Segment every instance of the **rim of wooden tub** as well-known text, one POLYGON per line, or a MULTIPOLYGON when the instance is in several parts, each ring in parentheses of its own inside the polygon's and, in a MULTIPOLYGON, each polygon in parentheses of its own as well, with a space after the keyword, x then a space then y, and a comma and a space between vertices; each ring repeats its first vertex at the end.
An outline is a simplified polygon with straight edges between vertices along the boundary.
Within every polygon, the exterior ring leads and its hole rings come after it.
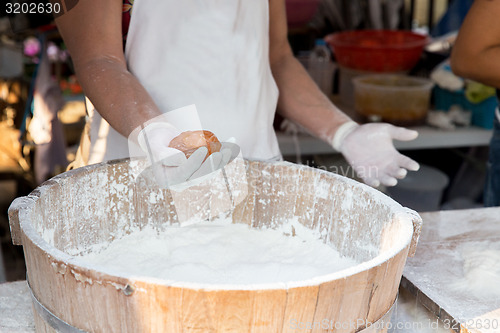
MULTIPOLYGON (((121 159, 92 165, 83 168, 71 170, 50 179, 40 185, 31 193, 24 197, 19 197, 12 203, 11 208, 19 214, 13 219, 17 221, 17 226, 11 224, 13 244, 22 245, 21 236, 21 230, 30 239, 33 244, 46 253, 53 265, 61 265, 78 280, 89 283, 102 283, 104 280, 118 289, 123 289, 137 281, 152 283, 169 287, 184 288, 198 290, 278 290, 302 287, 318 286, 323 283, 348 277, 377 266, 381 265, 397 255, 407 247, 409 247, 409 256, 413 256, 419 237, 422 221, 417 213, 401 205, 383 193, 369 186, 343 176, 319 169, 313 169, 319 173, 323 173, 337 180, 357 187, 361 186, 365 191, 380 198, 381 202, 388 207, 393 214, 392 218, 398 220, 403 229, 397 233, 406 235, 398 239, 395 246, 385 250, 371 259, 345 269, 303 280, 284 282, 245 284, 221 284, 188 282, 169 280, 143 276, 132 275, 120 273, 116 274, 111 270, 96 271, 96 265, 91 265, 78 256, 73 256, 66 253, 49 244, 34 228, 31 219, 32 210, 38 199, 61 179, 110 165, 117 164, 129 161, 129 159, 121 159), (36 190, 38 195, 33 194, 36 190)), ((295 168, 310 168, 310 167, 287 162, 276 162, 272 165, 280 165, 291 166, 295 168)))

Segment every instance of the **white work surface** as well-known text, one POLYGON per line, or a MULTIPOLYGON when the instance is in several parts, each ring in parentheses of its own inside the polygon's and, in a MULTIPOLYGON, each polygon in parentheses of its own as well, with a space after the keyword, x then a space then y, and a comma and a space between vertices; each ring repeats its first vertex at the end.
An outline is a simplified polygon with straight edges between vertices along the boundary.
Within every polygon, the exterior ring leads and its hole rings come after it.
MULTIPOLYGON (((435 315, 447 323, 451 324, 456 332, 500 332, 500 297, 491 291, 481 291, 481 296, 467 289, 469 285, 464 276, 464 258, 477 249, 481 249, 495 253, 500 250, 500 207, 496 208, 489 208, 422 213, 423 227, 415 257, 409 258, 404 270, 401 286, 414 295, 419 303, 423 305, 435 315)), ((486 262, 491 270, 495 269, 498 275, 498 262, 486 262)), ((473 257, 475 264, 481 264, 482 257, 473 257)), ((494 290, 499 290, 500 279, 494 290)))
POLYGON ((0 284, 0 332, 5 333, 15 333, 35 332, 35 328, 30 295, 26 281, 21 281, 17 282, 13 282, 0 284))
MULTIPOLYGON (((456 252, 457 247, 471 242, 490 241, 500 242, 500 208, 481 208, 483 209, 444 211, 421 214, 424 222, 421 236, 415 257, 408 259, 403 275, 402 284, 402 291, 392 319, 393 323, 403 322, 406 328, 394 328, 388 331, 396 333, 448 332, 440 322, 438 330, 429 325, 434 323, 434 317, 426 317, 424 306, 436 316, 444 320, 458 319, 463 323, 478 323, 478 318, 500 320, 500 298, 479 298, 469 294, 457 292, 449 288, 455 281, 462 279, 462 262, 456 252), (420 320, 421 326, 416 323, 409 325, 420 320), (430 328, 425 329, 428 323, 430 328)), ((0 332, 34 332, 34 327, 31 303, 26 281, 0 284, 0 332)), ((457 332, 500 332, 500 328, 496 330, 467 330, 457 327, 457 332)))
MULTIPOLYGON (((419 126, 410 128, 418 131, 419 135, 417 139, 407 142, 395 141, 396 148, 400 150, 433 149, 481 146, 488 146, 492 135, 492 130, 472 126, 470 127, 457 128, 453 130, 446 130, 433 128, 429 126, 419 126)), ((296 142, 298 143, 301 154, 329 154, 337 152, 332 147, 323 141, 307 134, 298 134, 296 139, 291 135, 279 131, 277 135, 280 148, 283 155, 288 156, 296 154, 296 142)))

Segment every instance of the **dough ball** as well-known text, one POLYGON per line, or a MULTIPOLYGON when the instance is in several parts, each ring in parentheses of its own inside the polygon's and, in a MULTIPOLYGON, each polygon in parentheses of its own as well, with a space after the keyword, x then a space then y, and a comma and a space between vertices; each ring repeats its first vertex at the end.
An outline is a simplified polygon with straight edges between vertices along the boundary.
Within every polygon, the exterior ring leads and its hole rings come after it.
POLYGON ((187 131, 182 133, 176 137, 170 142, 169 147, 177 149, 183 151, 188 159, 194 151, 199 148, 204 146, 208 148, 208 152, 207 157, 215 152, 219 152, 221 148, 221 144, 216 136, 212 132, 205 130, 199 130, 195 131, 187 131))

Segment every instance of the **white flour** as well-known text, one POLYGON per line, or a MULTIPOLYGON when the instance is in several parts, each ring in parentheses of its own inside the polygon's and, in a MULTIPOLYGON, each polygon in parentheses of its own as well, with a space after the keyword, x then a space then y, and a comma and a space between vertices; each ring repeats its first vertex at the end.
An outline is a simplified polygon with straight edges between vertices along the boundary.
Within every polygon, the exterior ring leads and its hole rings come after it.
POLYGON ((494 298, 498 299, 500 295, 500 245, 496 242, 482 241, 484 242, 471 242, 461 247, 461 254, 463 261, 463 277, 452 284, 454 289, 471 293, 480 298, 494 298))
POLYGON ((335 272, 356 265, 356 261, 346 258, 341 258, 338 252, 318 239, 318 235, 293 221, 278 230, 254 230, 243 224, 232 224, 228 218, 213 222, 203 222, 183 227, 170 227, 163 232, 147 229, 135 232, 122 238, 101 246, 101 251, 95 250, 88 254, 82 255, 81 259, 103 271, 128 277, 150 277, 179 282, 188 282, 210 284, 254 284, 299 281, 335 272), (295 234, 296 236, 285 236, 285 234, 295 234))

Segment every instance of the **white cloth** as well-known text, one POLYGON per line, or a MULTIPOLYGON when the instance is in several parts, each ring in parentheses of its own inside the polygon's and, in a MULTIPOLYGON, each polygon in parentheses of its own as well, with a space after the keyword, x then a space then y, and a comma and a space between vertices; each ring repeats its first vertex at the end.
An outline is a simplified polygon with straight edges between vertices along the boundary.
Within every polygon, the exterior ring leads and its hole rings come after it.
POLYGON ((36 182, 39 184, 51 177, 61 169, 64 169, 68 164, 66 156, 66 142, 64 136, 62 125, 58 118, 58 111, 63 107, 64 103, 60 88, 57 83, 51 76, 51 66, 44 47, 36 78, 35 84, 33 116, 28 129, 31 137, 36 145, 33 164, 36 182))
MULTIPOLYGON (((146 89, 163 113, 191 104, 196 104, 203 128, 212 131, 221 140, 231 137, 235 137, 245 158, 264 160, 276 159, 281 156, 276 136, 272 126, 278 97, 278 90, 270 69, 269 60, 269 15, 268 0, 135 0, 128 34, 125 54, 129 69, 146 89)), ((122 157, 126 151, 127 139, 111 129, 97 113, 92 118, 90 163, 122 157)))

